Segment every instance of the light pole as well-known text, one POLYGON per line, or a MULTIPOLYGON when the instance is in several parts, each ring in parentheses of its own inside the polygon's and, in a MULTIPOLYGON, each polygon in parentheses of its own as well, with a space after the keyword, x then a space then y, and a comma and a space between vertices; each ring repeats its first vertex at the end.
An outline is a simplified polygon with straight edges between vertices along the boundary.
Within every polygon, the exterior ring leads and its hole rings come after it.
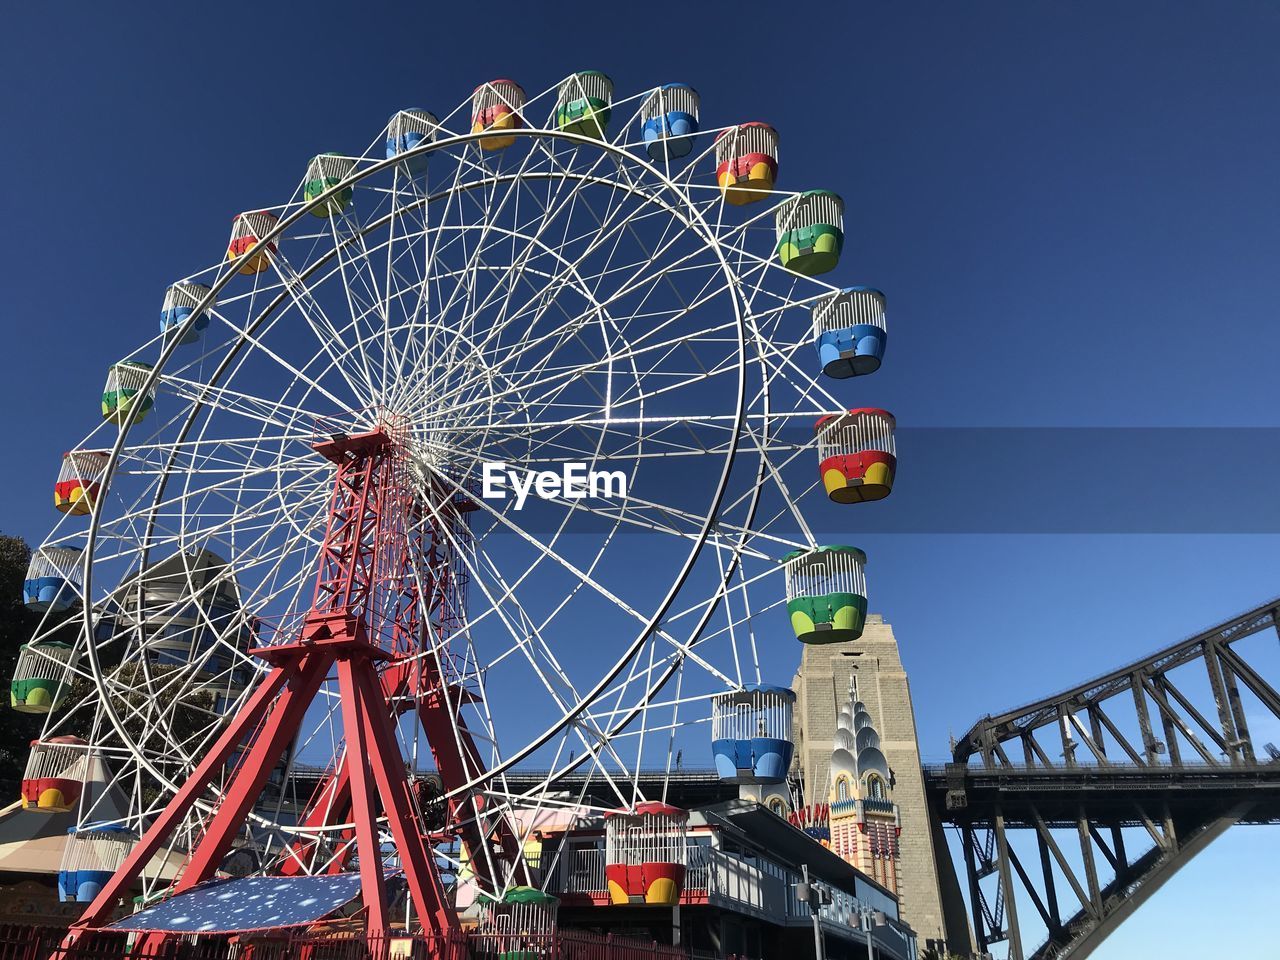
POLYGON ((860 926, 865 935, 868 960, 875 960, 875 952, 873 934, 875 928, 887 926, 887 919, 884 912, 867 909, 860 912, 860 926))
POLYGON ((823 905, 831 902, 829 893, 825 889, 812 885, 809 880, 809 870, 807 864, 802 864, 803 881, 796 885, 797 898, 809 906, 813 927, 815 950, 815 960, 825 960, 825 954, 823 937, 819 912, 823 905))

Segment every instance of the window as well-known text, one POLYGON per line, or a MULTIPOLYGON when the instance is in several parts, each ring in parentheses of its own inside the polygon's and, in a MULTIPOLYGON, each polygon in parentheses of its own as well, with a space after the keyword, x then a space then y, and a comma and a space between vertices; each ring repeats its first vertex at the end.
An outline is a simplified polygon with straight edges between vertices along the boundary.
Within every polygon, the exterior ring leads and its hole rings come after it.
POLYGON ((837 801, 843 801, 850 799, 849 781, 847 777, 841 776, 837 781, 837 801))
POLYGON ((879 775, 870 774, 867 779, 868 794, 871 799, 878 800, 882 800, 886 799, 884 780, 879 775))
POLYGON ((779 797, 771 797, 768 802, 768 808, 777 816, 782 817, 786 817, 786 806, 783 800, 779 797))

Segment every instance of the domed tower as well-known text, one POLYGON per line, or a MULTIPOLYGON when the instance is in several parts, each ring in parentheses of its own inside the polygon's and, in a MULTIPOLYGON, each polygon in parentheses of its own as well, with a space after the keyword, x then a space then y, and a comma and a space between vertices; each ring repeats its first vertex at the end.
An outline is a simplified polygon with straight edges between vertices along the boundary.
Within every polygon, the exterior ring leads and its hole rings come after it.
POLYGON ((858 698, 857 679, 855 675, 850 678, 848 698, 839 710, 830 763, 829 824, 831 849, 852 865, 897 894, 901 825, 898 807, 892 798, 893 776, 880 745, 880 738, 866 705, 858 698))
MULTIPOLYGON (((914 928, 921 940, 945 938, 954 952, 969 952, 966 908, 940 825, 933 819, 927 804, 908 679, 891 625, 878 613, 867 613, 860 637, 844 643, 803 643, 801 663, 790 687, 797 695, 794 712, 795 765, 804 795, 791 821, 834 849, 848 838, 843 828, 851 823, 860 834, 850 846, 857 856, 872 856, 887 845, 883 829, 892 821, 883 808, 893 809, 892 822, 902 830, 892 847, 896 859, 875 866, 895 870, 894 882, 886 884, 898 892, 901 918, 914 928), (850 802, 839 803, 842 774, 850 802), (859 800, 866 834, 858 825, 859 800), (876 794, 882 783, 886 791, 883 800, 876 794)), ((884 875, 851 855, 851 862, 878 880, 884 875)))

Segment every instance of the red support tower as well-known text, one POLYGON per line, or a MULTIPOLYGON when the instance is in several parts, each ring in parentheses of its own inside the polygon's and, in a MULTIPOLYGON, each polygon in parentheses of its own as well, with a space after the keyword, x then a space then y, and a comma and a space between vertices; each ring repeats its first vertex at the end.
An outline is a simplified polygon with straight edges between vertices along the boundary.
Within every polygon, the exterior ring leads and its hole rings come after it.
MULTIPOLYGON (((369 932, 391 929, 377 824, 379 800, 392 832, 419 923, 427 934, 444 934, 456 926, 428 843, 420 829, 388 699, 417 708, 442 771, 467 783, 481 769, 468 733, 459 751, 453 717, 441 712, 442 675, 435 656, 395 661, 422 649, 415 600, 406 602, 406 585, 415 582, 412 498, 396 445, 386 431, 379 429, 354 436, 338 435, 313 447, 337 466, 327 528, 320 555, 313 603, 296 639, 251 650, 272 668, 74 927, 68 941, 109 921, 114 908, 236 749, 245 750, 202 837, 198 840, 172 892, 178 894, 210 878, 229 850, 270 773, 298 731, 307 708, 334 667, 337 675, 347 747, 339 772, 322 792, 324 822, 352 822, 369 932), (380 678, 378 664, 392 660, 380 678)), ((505 852, 518 853, 500 836, 505 852)), ((449 698, 455 710, 460 698, 449 698)))
MULTIPOLYGON (((398 593, 389 605, 390 644, 398 659, 382 671, 382 691, 393 716, 416 711, 446 793, 456 791, 479 778, 486 770, 461 709, 475 700, 443 653, 449 637, 465 623, 466 570, 456 557, 469 536, 465 515, 476 508, 469 498, 436 484, 429 498, 434 508, 426 521, 415 503, 405 505, 412 533, 405 538, 404 556, 396 571, 399 580, 398 593)), ((469 854, 471 868, 480 886, 493 894, 503 889, 506 873, 518 884, 530 883, 515 832, 505 815, 487 813, 482 795, 472 792, 449 800, 448 820, 469 854)), ((349 821, 352 801, 348 768, 342 763, 318 787, 309 804, 302 824, 312 830, 349 821)), ((315 839, 298 840, 280 861, 280 872, 285 875, 302 874, 318 853, 315 839)), ((340 872, 351 855, 349 846, 330 858, 328 872, 340 872)))

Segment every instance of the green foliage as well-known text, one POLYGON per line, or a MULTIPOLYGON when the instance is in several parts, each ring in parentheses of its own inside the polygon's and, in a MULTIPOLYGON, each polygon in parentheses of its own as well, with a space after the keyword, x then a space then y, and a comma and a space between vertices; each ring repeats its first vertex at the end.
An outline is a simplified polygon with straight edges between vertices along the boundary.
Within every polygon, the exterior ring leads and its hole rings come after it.
POLYGON ((22 600, 23 583, 31 556, 31 549, 22 538, 0 534, 0 679, 5 691, 0 708, 0 790, 4 791, 2 796, 11 800, 17 798, 31 740, 38 736, 42 726, 43 717, 15 712, 9 705, 7 689, 15 668, 21 646, 30 640, 40 618, 24 606, 22 600))

